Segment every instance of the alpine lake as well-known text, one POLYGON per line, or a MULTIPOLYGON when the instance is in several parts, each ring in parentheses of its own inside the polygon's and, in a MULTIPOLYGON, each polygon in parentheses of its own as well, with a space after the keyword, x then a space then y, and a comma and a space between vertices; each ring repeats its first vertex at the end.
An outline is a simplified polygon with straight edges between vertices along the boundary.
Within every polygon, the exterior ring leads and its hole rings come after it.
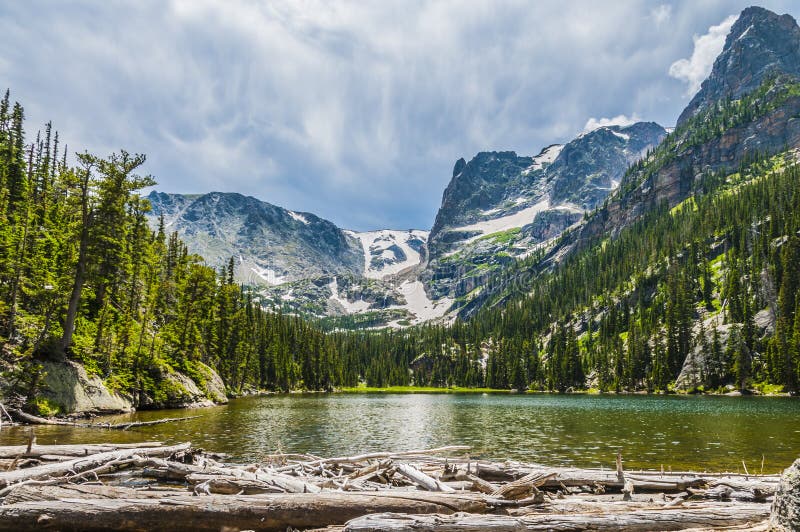
MULTIPOLYGON (((383 451, 398 451, 460 444, 471 446, 471 457, 499 460, 508 459, 552 465, 569 465, 579 467, 614 467, 615 454, 621 451, 627 468, 646 469, 717 471, 777 473, 800 457, 800 399, 785 397, 748 397, 692 396, 431 393, 339 393, 331 394, 285 394, 233 399, 226 405, 201 409, 145 411, 93 420, 110 422, 145 421, 171 417, 199 416, 189 420, 141 427, 125 431, 38 425, 35 429, 37 444, 162 441, 168 443, 188 441, 206 450, 228 454, 231 461, 253 461, 276 451, 306 453, 328 457, 383 451)), ((20 444, 28 441, 28 427, 1 427, 0 445, 20 444)))

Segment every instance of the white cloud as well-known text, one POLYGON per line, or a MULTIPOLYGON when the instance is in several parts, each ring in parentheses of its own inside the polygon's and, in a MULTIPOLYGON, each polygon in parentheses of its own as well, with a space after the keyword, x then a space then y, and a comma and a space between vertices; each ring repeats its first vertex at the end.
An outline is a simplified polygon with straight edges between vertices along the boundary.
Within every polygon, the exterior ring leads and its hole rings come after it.
POLYGON ((694 45, 693 53, 689 59, 684 58, 676 61, 669 67, 669 75, 687 83, 686 95, 690 97, 698 92, 702 83, 711 72, 715 59, 723 49, 726 37, 738 16, 731 15, 718 25, 711 26, 706 34, 700 36, 696 35, 693 37, 694 45))
POLYGON ((668 4, 662 4, 651 9, 651 16, 655 23, 656 27, 660 27, 670 20, 672 13, 672 6, 668 4))
POLYGON ((584 126, 583 132, 589 132, 601 127, 610 126, 621 126, 623 127, 631 125, 642 120, 635 112, 629 117, 623 114, 622 114, 609 118, 600 118, 598 119, 591 116, 584 126))
MULTIPOLYGON (((346 227, 365 230, 381 227, 430 227, 456 159, 484 150, 515 150, 527 156, 550 144, 569 141, 580 128, 638 120, 638 116, 609 118, 624 110, 658 122, 672 123, 685 105, 667 71, 675 58, 687 56, 688 37, 737 9, 728 2, 611 2, 547 0, 380 0, 273 0, 269 2, 193 0, 120 2, 72 1, 68 7, 53 9, 48 0, 0 3, 0 77, 26 108, 29 139, 43 123, 51 119, 70 149, 104 154, 121 147, 148 155, 147 169, 159 182, 159 189, 172 192, 237 191, 298 211, 313 212, 346 227)), ((770 0, 780 10, 800 15, 796 0, 770 0)))

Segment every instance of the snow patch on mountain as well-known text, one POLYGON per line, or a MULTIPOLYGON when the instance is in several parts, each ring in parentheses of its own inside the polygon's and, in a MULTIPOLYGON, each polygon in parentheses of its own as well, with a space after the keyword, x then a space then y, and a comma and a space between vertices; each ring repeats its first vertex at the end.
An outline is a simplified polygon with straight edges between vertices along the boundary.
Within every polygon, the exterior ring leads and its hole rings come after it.
POLYGON ((420 251, 427 241, 429 232, 420 230, 377 230, 379 231, 361 232, 346 231, 348 234, 358 239, 361 243, 364 255, 364 276, 373 279, 384 279, 420 264, 422 258, 420 251))
MULTIPOLYGON (((272 269, 266 268, 262 268, 257 266, 253 266, 249 269, 269 285, 279 285, 288 282, 288 278, 280 275, 272 269)), ((241 263, 245 262, 244 258, 240 255, 239 259, 241 263)))
POLYGON ((630 135, 616 130, 611 128, 604 128, 606 129, 616 136, 626 141, 630 141, 630 135))
POLYGON ((480 234, 471 238, 473 240, 481 236, 500 232, 522 227, 532 222, 537 214, 550 208, 550 201, 548 197, 529 207, 522 209, 517 212, 506 216, 478 222, 472 224, 451 229, 451 231, 464 232, 478 232, 480 234))
POLYGON ((538 156, 533 157, 533 163, 522 173, 526 175, 531 172, 538 170, 551 163, 554 162, 564 147, 564 145, 554 144, 543 149, 538 156))
POLYGON ((338 282, 336 277, 334 276, 332 281, 329 283, 328 287, 331 292, 330 300, 342 306, 348 314, 354 314, 364 312, 370 307, 370 303, 364 300, 360 300, 353 302, 349 301, 346 297, 341 297, 338 290, 338 282))
POLYGON ((298 221, 306 225, 309 225, 310 223, 302 214, 292 211, 287 211, 290 217, 297 221, 298 221))
POLYGON ((405 281, 399 285, 399 293, 403 295, 406 301, 406 305, 393 308, 403 308, 407 310, 416 317, 411 323, 416 324, 443 317, 454 302, 449 298, 443 298, 433 302, 428 296, 421 281, 415 280, 413 281, 405 281))

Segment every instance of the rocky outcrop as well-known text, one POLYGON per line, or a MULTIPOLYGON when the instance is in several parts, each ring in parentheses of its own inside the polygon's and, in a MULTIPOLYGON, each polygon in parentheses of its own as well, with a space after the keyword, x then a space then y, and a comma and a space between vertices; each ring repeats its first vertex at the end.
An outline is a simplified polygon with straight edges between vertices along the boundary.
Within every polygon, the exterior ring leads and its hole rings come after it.
POLYGON ((85 369, 82 365, 72 361, 58 362, 44 361, 43 365, 44 377, 40 387, 39 395, 61 410, 61 413, 96 414, 124 412, 132 411, 134 407, 131 397, 109 391, 100 377, 88 375, 85 369))
POLYGON ((208 406, 227 402, 225 385, 220 376, 211 368, 199 362, 194 363, 194 379, 182 373, 164 367, 152 390, 141 390, 131 395, 110 390, 103 380, 97 376, 89 375, 81 364, 73 361, 58 362, 46 361, 42 362, 43 376, 37 395, 46 401, 50 408, 62 414, 93 415, 127 412, 143 408, 178 408, 208 406))
POLYGON ((479 218, 478 211, 492 209, 514 192, 511 184, 528 168, 535 162, 533 157, 518 156, 513 150, 504 152, 480 152, 468 163, 462 158, 456 162, 451 180, 443 194, 442 202, 431 231, 431 240, 447 226, 467 225, 479 218))
POLYGON ((794 532, 800 530, 800 460, 796 460, 791 466, 784 471, 777 491, 774 497, 770 518, 770 530, 777 532, 794 532))
POLYGON ((192 362, 192 377, 168 367, 164 366, 157 370, 153 386, 139 391, 136 405, 138 409, 183 408, 204 407, 227 402, 226 388, 220 376, 211 368, 200 362, 192 362))
POLYGON ((568 202, 578 205, 584 210, 591 210, 602 203, 617 186, 630 165, 644 157, 648 151, 660 143, 666 135, 666 130, 661 126, 652 122, 640 122, 627 127, 613 126, 599 128, 578 138, 567 144, 553 163, 546 169, 547 179, 550 183, 552 203, 557 204, 568 202))
POLYGON ((800 29, 793 17, 787 14, 779 15, 760 7, 749 7, 744 10, 732 27, 721 54, 715 60, 711 74, 703 83, 700 90, 679 117, 678 125, 717 102, 727 98, 736 99, 758 88, 764 80, 777 74, 787 74, 800 76, 800 29))
POLYGON ((200 377, 198 386, 202 391, 207 399, 216 404, 223 404, 228 402, 225 384, 217 372, 205 364, 198 362, 196 365, 197 371, 200 377))

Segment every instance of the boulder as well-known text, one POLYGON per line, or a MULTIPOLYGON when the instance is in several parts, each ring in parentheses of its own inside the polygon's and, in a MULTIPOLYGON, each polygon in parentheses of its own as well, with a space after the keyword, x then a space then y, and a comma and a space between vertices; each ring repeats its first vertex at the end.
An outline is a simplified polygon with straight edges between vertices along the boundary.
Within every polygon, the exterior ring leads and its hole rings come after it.
POLYGON ((82 365, 72 361, 58 362, 43 362, 45 375, 42 384, 40 395, 61 408, 63 413, 94 414, 128 412, 133 410, 133 404, 129 397, 110 391, 98 376, 90 376, 82 365))
POLYGON ((200 386, 205 393, 205 397, 217 404, 223 404, 228 402, 226 388, 222 379, 216 371, 210 367, 202 363, 198 363, 198 371, 203 374, 204 381, 200 386))
POLYGON ((787 532, 800 530, 800 459, 794 462, 791 466, 784 471, 777 491, 775 495, 771 511, 770 522, 770 530, 777 532, 787 532))

